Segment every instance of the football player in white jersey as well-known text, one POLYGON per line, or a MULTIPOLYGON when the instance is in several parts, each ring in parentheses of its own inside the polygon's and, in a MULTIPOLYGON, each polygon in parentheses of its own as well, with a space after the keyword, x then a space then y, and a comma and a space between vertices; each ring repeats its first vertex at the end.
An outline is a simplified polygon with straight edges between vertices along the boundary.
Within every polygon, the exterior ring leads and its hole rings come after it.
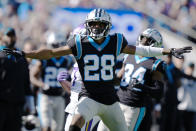
MULTIPOLYGON (((64 90, 70 90, 71 94, 70 98, 70 102, 67 106, 65 110, 68 114, 66 121, 65 127, 65 131, 69 131, 69 129, 73 116, 76 106, 77 106, 79 93, 81 90, 82 86, 84 86, 82 80, 78 67, 78 65, 76 62, 73 67, 73 69, 71 75, 71 82, 67 81, 68 75, 69 77, 68 71, 63 71, 58 74, 57 79, 60 83, 64 90)), ((97 123, 100 120, 99 117, 96 116, 88 122, 86 122, 85 126, 80 130, 82 131, 91 131, 93 128, 97 123)))

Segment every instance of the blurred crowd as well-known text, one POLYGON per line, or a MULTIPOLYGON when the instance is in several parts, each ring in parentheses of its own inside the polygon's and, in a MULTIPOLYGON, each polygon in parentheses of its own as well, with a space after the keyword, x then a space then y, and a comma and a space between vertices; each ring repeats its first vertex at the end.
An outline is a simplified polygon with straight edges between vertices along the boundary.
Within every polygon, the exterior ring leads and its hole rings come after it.
MULTIPOLYGON (((41 0, 0 0, 0 29, 4 27, 14 27, 18 35, 18 42, 21 47, 22 42, 27 39, 32 38, 34 41, 34 43, 44 43, 43 35, 49 30, 55 30, 59 31, 59 28, 52 26, 50 26, 52 21, 51 18, 53 11, 59 8, 71 7, 72 8, 91 8, 100 7, 110 9, 131 10, 135 7, 144 10, 145 13, 146 9, 150 14, 156 13, 159 17, 161 13, 162 14, 176 21, 179 26, 184 29, 189 28, 196 30, 196 0, 137 0, 98 0, 100 1, 94 0, 51 0, 47 1, 41 0)), ((71 30, 73 25, 67 24, 66 22, 61 28, 61 32, 66 34, 71 30)), ((167 28, 175 32, 178 32, 173 28, 165 24, 164 25, 164 21, 159 22, 167 28)), ((152 19, 147 18, 149 23, 149 24, 153 24, 152 19)), ((194 41, 194 38, 189 37, 190 40, 194 41)))
POLYGON ((184 27, 190 27, 194 29, 196 28, 196 13, 195 15, 196 9, 196 1, 194 0, 147 0, 149 1, 141 0, 127 0, 127 3, 131 2, 130 3, 130 7, 131 5, 132 4, 137 6, 135 7, 139 6, 148 10, 152 13, 161 14, 165 15, 172 19, 177 21, 178 23, 184 27))
POLYGON ((126 0, 121 2, 125 3, 128 8, 131 8, 140 12, 144 13, 150 24, 154 23, 154 21, 158 21, 156 22, 161 26, 170 30, 190 40, 195 43, 196 43, 195 32, 196 34, 196 1, 194 0, 147 0, 126 0))

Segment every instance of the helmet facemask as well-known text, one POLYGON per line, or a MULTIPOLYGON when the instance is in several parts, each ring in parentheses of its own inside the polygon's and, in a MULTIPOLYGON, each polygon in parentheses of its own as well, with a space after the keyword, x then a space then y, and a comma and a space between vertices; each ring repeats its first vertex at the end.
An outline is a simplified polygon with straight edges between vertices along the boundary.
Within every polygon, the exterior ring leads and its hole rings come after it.
POLYGON ((90 33, 89 34, 93 39, 98 40, 96 39, 101 39, 102 37, 106 37, 110 29, 109 24, 108 22, 98 21, 89 21, 91 22, 87 22, 86 26, 87 24, 87 29, 88 29, 90 33))
POLYGON ((140 38, 139 39, 140 39, 140 44, 145 46, 152 46, 153 47, 155 44, 156 43, 156 40, 153 39, 152 37, 147 37, 147 36, 140 35, 140 38), (144 40, 144 39, 146 39, 144 40), (144 41, 144 42, 143 42, 144 41))

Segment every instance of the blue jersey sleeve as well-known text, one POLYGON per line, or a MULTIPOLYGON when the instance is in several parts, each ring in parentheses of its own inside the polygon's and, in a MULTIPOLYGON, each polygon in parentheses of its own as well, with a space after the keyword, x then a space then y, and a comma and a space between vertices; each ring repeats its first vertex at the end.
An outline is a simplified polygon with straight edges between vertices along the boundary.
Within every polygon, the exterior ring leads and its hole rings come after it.
POLYGON ((117 57, 121 52, 122 54, 123 49, 128 45, 128 43, 126 39, 123 35, 124 34, 116 33, 117 39, 117 57))

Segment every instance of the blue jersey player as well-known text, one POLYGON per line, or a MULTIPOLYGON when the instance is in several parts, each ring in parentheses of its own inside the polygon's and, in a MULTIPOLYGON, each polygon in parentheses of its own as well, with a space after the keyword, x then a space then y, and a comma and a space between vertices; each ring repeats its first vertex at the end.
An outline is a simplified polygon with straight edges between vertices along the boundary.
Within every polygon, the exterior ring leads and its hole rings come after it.
POLYGON ((117 96, 114 89, 114 85, 115 65, 116 57, 121 53, 134 54, 151 57, 151 56, 155 56, 171 54, 177 57, 182 57, 182 54, 190 51, 193 48, 189 47, 174 49, 169 49, 157 48, 148 46, 144 47, 128 45, 126 38, 121 34, 117 33, 110 35, 109 32, 112 26, 111 18, 109 14, 103 9, 98 8, 91 11, 87 16, 85 22, 85 26, 88 34, 84 36, 80 35, 76 35, 67 42, 66 46, 60 48, 52 49, 42 49, 29 52, 22 52, 8 49, 4 49, 5 53, 14 55, 19 58, 24 56, 26 57, 38 59, 48 59, 52 57, 57 57, 70 54, 74 55, 78 64, 84 85, 80 93, 80 96, 71 125, 69 131, 77 131, 81 129, 86 121, 88 121, 96 115, 100 116, 100 117, 110 130, 115 131, 128 131, 125 121, 124 116, 117 101, 117 96))

